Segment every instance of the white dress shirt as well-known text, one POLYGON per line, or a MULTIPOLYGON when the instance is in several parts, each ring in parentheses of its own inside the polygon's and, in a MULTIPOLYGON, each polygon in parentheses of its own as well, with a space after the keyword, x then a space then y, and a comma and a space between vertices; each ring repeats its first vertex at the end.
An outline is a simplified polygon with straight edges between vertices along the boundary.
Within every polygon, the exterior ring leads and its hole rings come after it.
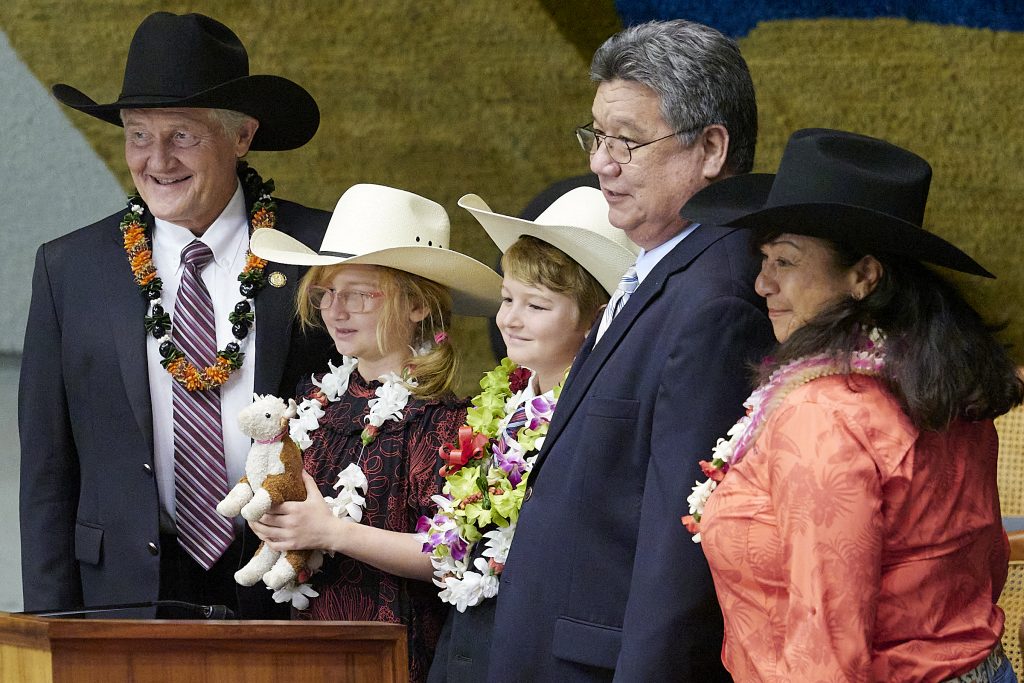
MULTIPOLYGON (((221 214, 200 238, 213 252, 213 260, 202 270, 202 278, 212 298, 218 351, 234 340, 228 316, 242 298, 237 278, 245 266, 249 242, 247 209, 240 184, 235 193, 221 214)), ((147 361, 152 408, 155 466, 162 511, 171 520, 175 519, 174 441, 173 436, 172 378, 162 366, 159 345, 168 338, 154 339, 150 334, 147 339, 147 361)), ((254 384, 255 324, 240 345, 245 357, 243 365, 221 387, 221 414, 228 491, 244 474, 244 465, 251 441, 237 426, 237 414, 251 403, 254 384)), ((172 316, 183 267, 180 252, 197 237, 187 229, 156 218, 152 238, 153 261, 162 282, 162 307, 172 316)))
MULTIPOLYGON (((700 225, 695 223, 684 228, 681 232, 662 244, 649 251, 641 249, 634 267, 637 278, 637 289, 642 284, 644 280, 660 261, 665 256, 677 245, 700 225)), ((615 297, 622 296, 625 290, 620 282, 619 289, 612 296, 597 324, 598 328, 594 343, 595 347, 609 327, 613 318, 612 314, 617 301, 615 297)), ((629 302, 627 297, 624 301, 629 302)))
POLYGON ((661 260, 677 245, 697 228, 700 224, 692 223, 685 228, 677 235, 660 245, 649 251, 642 248, 637 258, 636 269, 639 285, 642 285, 645 279, 661 260))

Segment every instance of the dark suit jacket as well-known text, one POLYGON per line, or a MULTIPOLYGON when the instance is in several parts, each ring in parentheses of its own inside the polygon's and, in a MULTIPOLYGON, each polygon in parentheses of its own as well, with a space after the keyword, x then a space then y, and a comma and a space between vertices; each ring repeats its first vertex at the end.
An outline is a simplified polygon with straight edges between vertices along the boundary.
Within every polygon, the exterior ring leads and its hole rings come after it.
MULTIPOLYGON (((152 416, 143 318, 148 307, 133 279, 118 228, 123 211, 41 246, 37 252, 31 304, 23 352, 19 397, 19 428, 22 454, 20 504, 24 609, 35 610, 151 601, 158 599, 160 561, 147 544, 159 545, 159 500, 154 474, 152 416)), ((299 376, 323 367, 334 347, 324 334, 304 336, 293 322, 295 288, 304 268, 273 263, 266 272, 281 271, 288 277, 285 288, 265 287, 256 298, 256 345, 244 362, 255 362, 255 392, 292 396, 299 376)), ((277 227, 318 250, 330 214, 278 199, 277 227)), ((251 614, 240 604, 244 617, 271 616, 261 608, 251 614)), ((255 547, 243 551, 243 558, 250 557, 255 547)), ((270 593, 258 583, 254 590, 270 593)))
POLYGON ((689 511, 686 499, 701 474, 698 464, 740 415, 750 388, 748 363, 760 359, 774 342, 763 304, 751 288, 756 269, 744 231, 701 225, 663 258, 628 301, 592 351, 593 331, 571 370, 535 468, 498 594, 489 676, 492 681, 561 681, 614 679, 624 681, 729 681, 720 661, 722 622, 706 560, 679 519, 689 511))

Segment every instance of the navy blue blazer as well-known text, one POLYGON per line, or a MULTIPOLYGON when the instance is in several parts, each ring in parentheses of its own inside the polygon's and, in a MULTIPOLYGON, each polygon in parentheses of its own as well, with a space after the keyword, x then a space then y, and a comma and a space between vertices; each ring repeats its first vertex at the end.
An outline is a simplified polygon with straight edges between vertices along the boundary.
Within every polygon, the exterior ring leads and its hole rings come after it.
POLYGON ((751 387, 749 364, 762 358, 775 341, 762 302, 751 289, 758 265, 749 250, 747 232, 701 225, 663 258, 633 294, 593 350, 593 332, 572 367, 533 473, 498 595, 489 674, 490 681, 583 681, 612 679, 624 681, 730 681, 720 662, 722 620, 706 560, 679 519, 689 511, 686 499, 696 481, 703 478, 698 465, 739 416, 751 387))
MULTIPOLYGON (((19 396, 19 429, 21 441, 20 519, 24 605, 26 611, 151 601, 158 599, 160 561, 148 544, 159 546, 159 501, 154 473, 152 416, 143 321, 148 306, 133 279, 118 228, 123 211, 45 244, 37 250, 32 296, 23 352, 19 396)), ((288 278, 285 287, 266 286, 256 298, 256 344, 244 362, 255 362, 255 392, 292 396, 299 377, 324 366, 334 349, 326 334, 303 335, 293 318, 296 287, 304 268, 274 263, 267 271, 280 271, 288 278)), ((279 199, 277 227, 318 250, 330 214, 279 199)), ((262 599, 256 613, 244 614, 248 599, 239 594, 243 617, 266 617, 270 603, 262 599)), ((254 547, 243 552, 243 558, 251 557, 254 547)))

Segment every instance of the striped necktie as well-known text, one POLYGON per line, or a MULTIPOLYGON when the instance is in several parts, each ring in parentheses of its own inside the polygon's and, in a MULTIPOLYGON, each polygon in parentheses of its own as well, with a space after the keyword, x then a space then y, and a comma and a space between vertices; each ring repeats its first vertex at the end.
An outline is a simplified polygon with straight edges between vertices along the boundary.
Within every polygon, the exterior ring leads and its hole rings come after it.
POLYGON ((609 327, 613 319, 621 310, 631 295, 636 289, 639 283, 635 265, 629 267, 620 280, 618 287, 605 308, 595 340, 595 346, 609 327))
MULTIPOLYGON (((179 382, 173 381, 173 420, 176 517, 179 545, 205 569, 209 569, 222 555, 235 537, 231 522, 216 512, 216 505, 227 493, 219 388, 189 392, 179 382)), ((213 259, 210 247, 195 239, 181 251, 183 270, 174 308, 173 340, 189 361, 200 369, 212 365, 216 359, 215 321, 211 297, 200 275, 202 269, 213 259)))
POLYGON ((505 431, 509 439, 515 440, 519 430, 527 424, 526 413, 526 402, 523 402, 513 413, 505 428, 505 431))

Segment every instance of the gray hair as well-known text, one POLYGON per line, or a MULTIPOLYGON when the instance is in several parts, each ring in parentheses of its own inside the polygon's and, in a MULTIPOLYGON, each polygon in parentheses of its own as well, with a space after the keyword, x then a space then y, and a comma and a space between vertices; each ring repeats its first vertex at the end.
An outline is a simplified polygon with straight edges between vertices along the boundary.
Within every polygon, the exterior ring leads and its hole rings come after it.
MULTIPOLYGON (((209 108, 205 110, 210 113, 211 120, 218 125, 227 137, 233 137, 237 135, 245 123, 250 120, 257 121, 255 118, 247 114, 233 110, 209 108)), ((125 109, 120 109, 120 117, 123 124, 125 109)))
POLYGON ((229 137, 233 137, 237 135, 245 123, 251 120, 255 121, 255 118, 247 114, 233 110, 223 109, 211 109, 212 118, 220 125, 223 130, 229 137))
POLYGON ((752 169, 757 137, 757 109, 753 84, 747 65, 734 41, 709 26, 683 20, 648 22, 630 27, 612 36, 596 52, 591 63, 591 79, 597 83, 619 79, 637 82, 648 87, 659 95, 662 118, 679 134, 680 141, 689 146, 697 138, 697 130, 713 124, 721 124, 729 131, 729 146, 724 170, 732 174, 747 172, 752 169))

